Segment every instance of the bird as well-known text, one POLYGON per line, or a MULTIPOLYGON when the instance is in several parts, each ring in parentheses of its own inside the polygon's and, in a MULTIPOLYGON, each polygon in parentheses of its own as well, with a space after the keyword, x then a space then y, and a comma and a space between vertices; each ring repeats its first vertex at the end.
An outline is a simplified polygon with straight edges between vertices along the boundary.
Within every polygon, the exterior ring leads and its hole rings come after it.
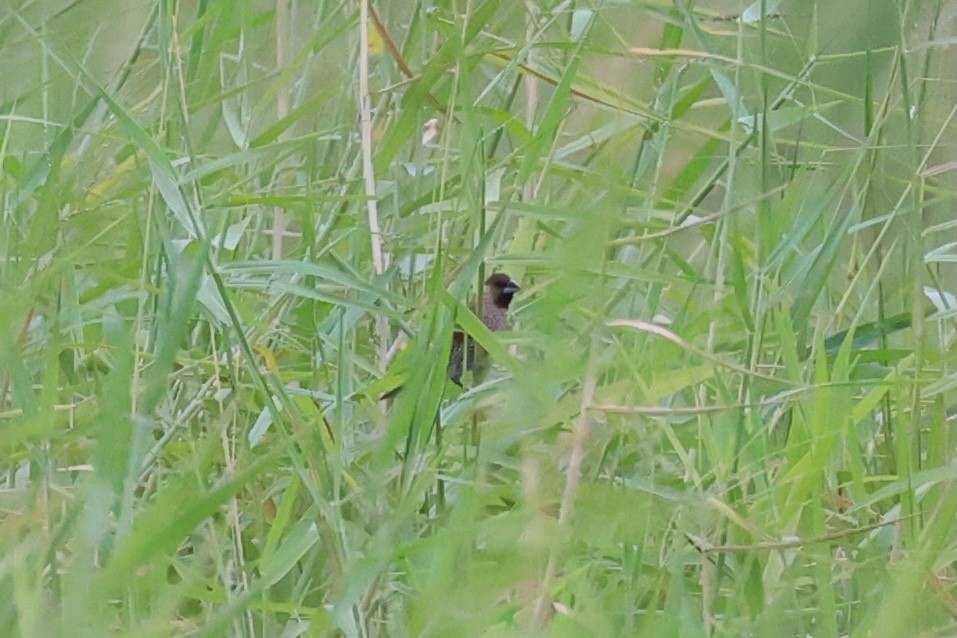
MULTIPOLYGON (((510 329, 508 311, 515 294, 520 291, 520 286, 507 274, 497 271, 487 278, 481 304, 482 321, 491 332, 500 332, 510 329)), ((462 379, 466 372, 471 373, 473 379, 480 380, 488 370, 488 355, 481 347, 477 347, 475 341, 461 330, 456 329, 452 335, 452 342, 446 374, 449 381, 462 388, 462 379)), ((401 380, 398 386, 393 386, 394 382, 406 376, 402 371, 388 374, 380 381, 384 383, 393 378, 388 384, 393 387, 379 396, 380 400, 394 397, 404 386, 401 380)), ((477 309, 472 306, 472 310, 478 314, 477 309)), ((373 386, 382 387, 378 382, 373 386)))
MULTIPOLYGON (((520 289, 519 285, 505 273, 495 272, 485 282, 486 287, 481 306, 483 323, 492 333, 510 329, 508 311, 514 296, 520 289)), ((462 376, 467 371, 472 373, 474 378, 479 379, 488 371, 488 355, 480 348, 476 348, 476 343, 461 330, 457 330, 453 332, 452 346, 447 371, 447 378, 458 386, 462 386, 462 376)))

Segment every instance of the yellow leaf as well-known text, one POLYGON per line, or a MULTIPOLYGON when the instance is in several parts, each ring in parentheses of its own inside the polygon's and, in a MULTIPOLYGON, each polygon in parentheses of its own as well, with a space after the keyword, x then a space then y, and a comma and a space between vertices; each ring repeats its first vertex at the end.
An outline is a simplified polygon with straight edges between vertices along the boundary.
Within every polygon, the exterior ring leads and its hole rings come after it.
POLYGON ((368 45, 369 53, 374 56, 381 56, 384 54, 385 46, 384 38, 373 21, 369 21, 368 38, 368 45))
POLYGON ((262 344, 256 344, 254 349, 260 355, 267 370, 271 372, 278 372, 278 363, 272 351, 266 346, 262 344))

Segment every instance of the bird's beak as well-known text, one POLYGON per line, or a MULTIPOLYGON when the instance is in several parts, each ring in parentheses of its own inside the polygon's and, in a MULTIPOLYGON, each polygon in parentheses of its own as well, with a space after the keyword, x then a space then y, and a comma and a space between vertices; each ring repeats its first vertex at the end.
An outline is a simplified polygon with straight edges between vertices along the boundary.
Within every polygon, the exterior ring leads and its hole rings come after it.
POLYGON ((519 291, 520 289, 519 285, 515 281, 510 280, 503 289, 503 293, 508 294, 513 294, 519 291))

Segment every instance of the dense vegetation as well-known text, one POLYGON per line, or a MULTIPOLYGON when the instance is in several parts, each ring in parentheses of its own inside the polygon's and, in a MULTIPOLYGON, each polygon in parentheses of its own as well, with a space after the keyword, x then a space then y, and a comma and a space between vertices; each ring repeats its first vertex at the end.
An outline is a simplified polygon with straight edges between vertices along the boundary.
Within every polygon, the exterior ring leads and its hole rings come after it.
POLYGON ((957 115, 955 0, 576 1, 394 0, 373 3, 205 0, 14 0, 0 7, 0 301, 0 636, 22 636, 869 636, 890 638, 957 635, 957 495, 955 490, 957 115), (502 269, 522 284, 509 333, 490 334, 467 309, 484 276, 502 269), (491 376, 463 391, 448 387, 443 366, 454 326, 467 328, 497 362, 491 376), (377 400, 390 375, 406 382, 394 401, 377 400))

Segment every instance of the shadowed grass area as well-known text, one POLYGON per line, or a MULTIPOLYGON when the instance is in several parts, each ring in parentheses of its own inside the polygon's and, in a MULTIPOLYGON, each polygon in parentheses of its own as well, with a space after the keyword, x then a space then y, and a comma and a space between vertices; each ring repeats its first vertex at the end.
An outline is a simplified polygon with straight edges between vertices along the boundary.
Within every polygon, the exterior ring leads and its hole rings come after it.
POLYGON ((434 1, 275 3, 21 0, 0 8, 0 524, 0 636, 172 636, 952 636, 957 630, 955 399, 956 222, 954 0, 742 3, 434 1), (493 271, 504 271, 521 284, 509 332, 491 333, 465 310, 493 271), (446 381, 448 346, 456 326, 467 329, 496 362, 489 379, 460 391, 446 381), (394 385, 398 356, 405 389, 393 401, 379 401, 385 379, 394 385))

